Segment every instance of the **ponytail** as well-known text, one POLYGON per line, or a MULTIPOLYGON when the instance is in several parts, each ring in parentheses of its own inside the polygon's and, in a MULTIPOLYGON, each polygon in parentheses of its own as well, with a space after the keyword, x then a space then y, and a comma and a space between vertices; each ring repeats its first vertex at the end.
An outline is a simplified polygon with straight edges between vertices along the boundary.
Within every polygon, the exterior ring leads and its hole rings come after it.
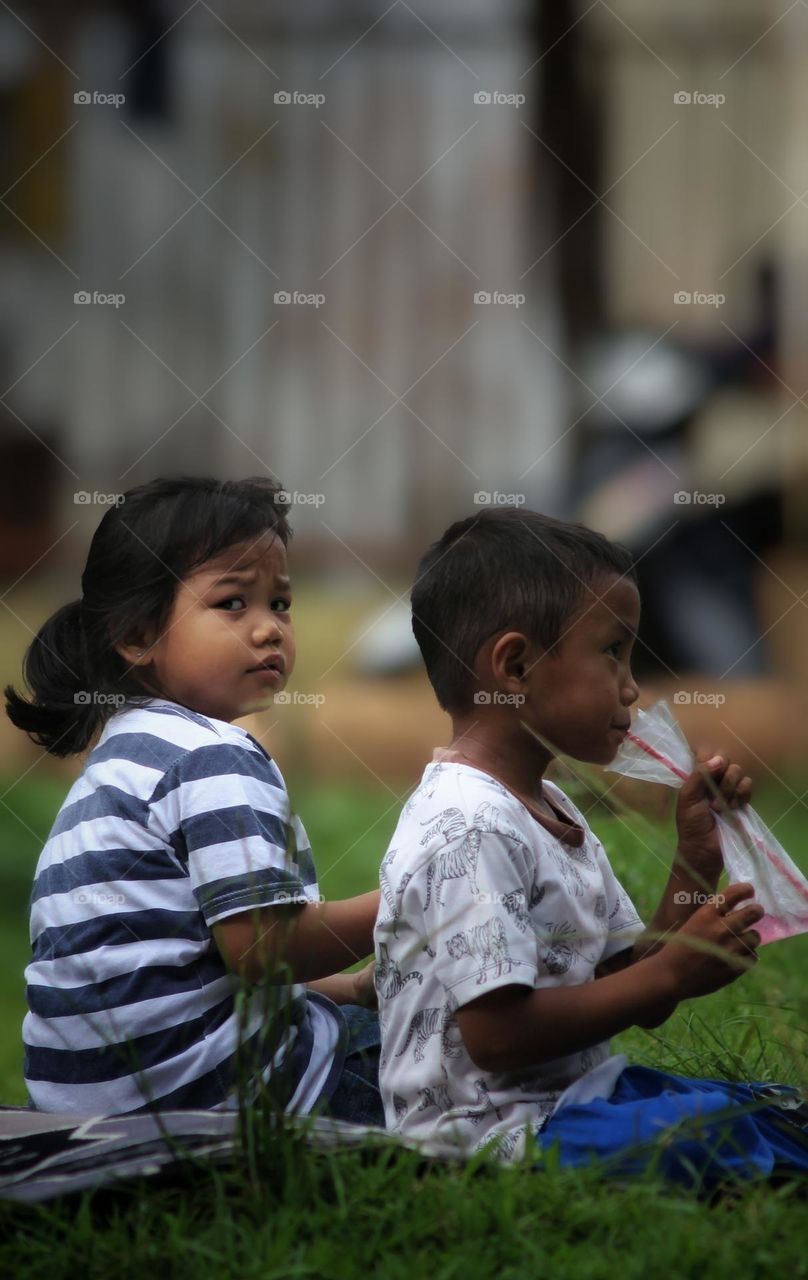
POLYGON ((26 652, 23 667, 24 679, 33 696, 30 701, 19 695, 11 685, 4 688, 7 714, 12 723, 53 755, 63 757, 83 751, 108 715, 109 701, 93 685, 89 669, 82 600, 75 600, 56 611, 42 626, 26 652))
POLYGON ((106 512, 93 536, 82 578, 83 598, 61 607, 44 624, 28 648, 22 670, 32 698, 21 697, 10 684, 4 689, 8 719, 52 755, 67 756, 83 752, 110 717, 131 697, 154 694, 117 651, 117 647, 150 632, 160 634, 169 617, 178 584, 197 566, 244 541, 251 543, 269 529, 286 545, 291 533, 279 483, 264 477, 222 481, 209 477, 160 478, 126 492, 106 512))

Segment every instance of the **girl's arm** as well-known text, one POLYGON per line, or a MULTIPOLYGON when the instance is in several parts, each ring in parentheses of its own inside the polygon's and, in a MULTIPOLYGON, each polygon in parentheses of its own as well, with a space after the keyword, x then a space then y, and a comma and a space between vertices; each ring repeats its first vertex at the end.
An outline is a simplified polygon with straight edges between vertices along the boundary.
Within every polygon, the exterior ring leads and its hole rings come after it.
POLYGON ((253 909, 230 916, 212 926, 214 940, 227 966, 252 982, 265 980, 304 982, 336 975, 338 971, 368 955, 373 950, 373 929, 379 905, 379 890, 342 901, 298 904, 281 904, 253 909))
POLYGON ((369 1008, 377 1008, 377 997, 374 982, 375 963, 371 961, 366 967, 351 973, 341 973, 310 982, 306 984, 309 989, 328 997, 337 1004, 354 1004, 369 1008))
POLYGON ((725 901, 730 913, 722 915, 714 902, 701 906, 659 951, 595 982, 535 989, 510 985, 488 993, 457 1010, 456 1019, 467 1050, 475 1064, 485 1071, 519 1071, 588 1048, 634 1025, 653 1028, 669 1017, 680 1000, 714 991, 739 977, 755 960, 759 936, 750 928, 765 914, 758 904, 737 905, 754 893, 752 885, 742 884, 728 887, 725 901))

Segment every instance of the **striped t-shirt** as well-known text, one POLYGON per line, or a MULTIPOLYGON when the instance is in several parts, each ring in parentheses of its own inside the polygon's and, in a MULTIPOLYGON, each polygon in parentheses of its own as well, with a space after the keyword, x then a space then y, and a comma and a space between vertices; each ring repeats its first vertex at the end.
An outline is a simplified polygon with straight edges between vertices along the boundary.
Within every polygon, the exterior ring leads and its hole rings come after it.
POLYGON ((332 1091, 341 1072, 346 1035, 343 1015, 334 1003, 298 985, 260 984, 248 987, 225 967, 211 933, 212 924, 238 912, 282 902, 319 900, 319 890, 308 840, 300 820, 291 814, 285 784, 275 763, 246 730, 161 699, 137 698, 112 716, 60 809, 37 866, 31 901, 32 960, 25 970, 29 1011, 24 1019, 25 1075, 31 1105, 47 1112, 111 1114, 154 1108, 229 1109, 267 1079, 279 1103, 302 1114, 332 1091))

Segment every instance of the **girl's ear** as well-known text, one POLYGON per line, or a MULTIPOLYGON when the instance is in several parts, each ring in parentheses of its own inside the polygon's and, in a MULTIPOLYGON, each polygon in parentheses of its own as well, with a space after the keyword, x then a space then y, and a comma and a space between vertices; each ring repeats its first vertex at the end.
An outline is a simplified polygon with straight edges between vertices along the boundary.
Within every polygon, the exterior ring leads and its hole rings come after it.
POLYGON ((153 662, 152 641, 145 637, 129 642, 118 643, 114 647, 116 651, 130 667, 148 667, 153 662))

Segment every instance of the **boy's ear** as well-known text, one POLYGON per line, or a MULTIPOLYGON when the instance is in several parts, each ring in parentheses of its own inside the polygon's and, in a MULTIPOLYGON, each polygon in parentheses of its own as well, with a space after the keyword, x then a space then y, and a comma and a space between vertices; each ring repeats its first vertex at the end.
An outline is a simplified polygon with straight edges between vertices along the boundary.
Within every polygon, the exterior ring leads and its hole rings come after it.
POLYGON ((498 687, 517 693, 533 657, 533 649, 523 633, 508 631, 497 638, 491 651, 491 668, 493 677, 498 687))

